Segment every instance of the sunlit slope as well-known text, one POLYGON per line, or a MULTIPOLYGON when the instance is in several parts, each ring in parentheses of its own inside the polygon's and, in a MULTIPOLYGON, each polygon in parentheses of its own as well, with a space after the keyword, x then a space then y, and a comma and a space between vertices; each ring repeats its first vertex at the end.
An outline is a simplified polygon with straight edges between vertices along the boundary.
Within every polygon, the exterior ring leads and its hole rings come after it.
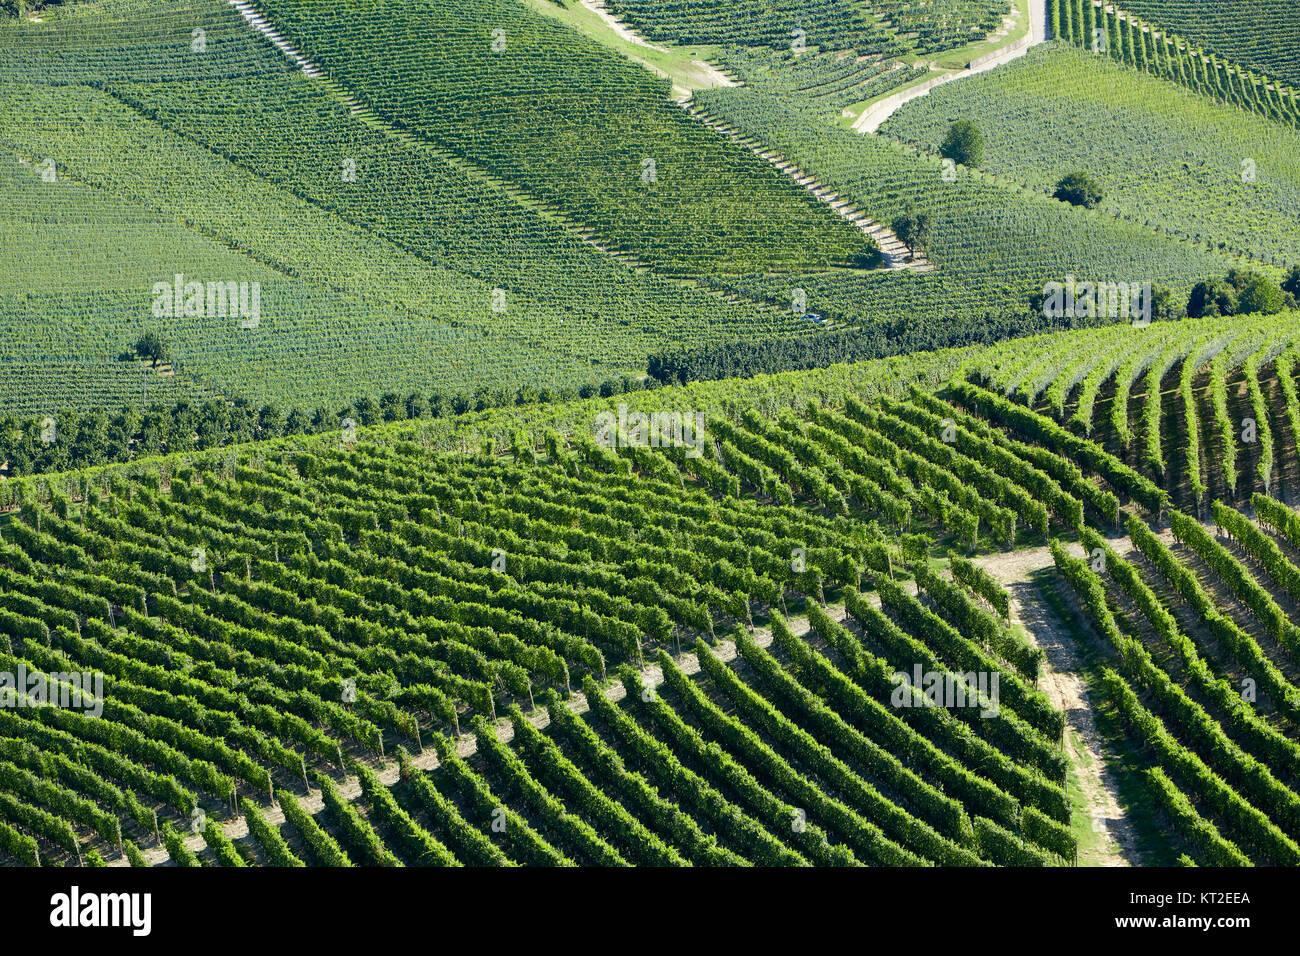
POLYGON ((873 263, 872 242, 762 160, 690 119, 669 97, 669 83, 612 51, 513 0, 422 0, 416 3, 376 0, 346 7, 315 0, 267 0, 257 6, 336 81, 383 118, 502 177, 593 230, 601 240, 664 272, 689 274, 873 263))
POLYGON ((1278 264, 1290 264, 1300 253, 1300 132, 1224 104, 1072 46, 1053 46, 1033 50, 1023 58, 989 73, 940 87, 901 108, 880 131, 936 152, 954 117, 973 120, 985 135, 984 167, 1050 194, 1064 174, 1083 169, 1104 189, 1103 209, 1201 242, 1218 245, 1278 264))

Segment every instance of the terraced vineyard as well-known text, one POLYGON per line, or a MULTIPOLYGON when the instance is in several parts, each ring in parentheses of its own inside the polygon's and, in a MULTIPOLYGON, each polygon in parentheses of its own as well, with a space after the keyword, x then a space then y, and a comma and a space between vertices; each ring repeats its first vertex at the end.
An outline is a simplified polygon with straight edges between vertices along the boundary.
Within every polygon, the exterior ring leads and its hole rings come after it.
POLYGON ((853 274, 821 272, 781 276, 764 274, 714 280, 716 285, 785 305, 800 288, 811 311, 847 324, 885 324, 905 315, 909 327, 925 328, 959 316, 962 324, 1026 312, 1030 296, 1048 283, 1072 274, 1119 282, 1150 276, 1176 289, 1188 290, 1196 277, 1226 273, 1230 261, 1221 253, 1159 234, 1144 225, 1119 221, 1100 211, 1080 212, 1013 181, 997 180, 977 170, 954 167, 947 182, 941 159, 875 136, 860 135, 833 125, 779 98, 744 89, 701 91, 695 98, 700 109, 774 148, 881 223, 913 211, 926 211, 932 220, 924 254, 937 267, 930 273, 853 274))
POLYGON ((264 0, 258 8, 332 78, 378 115, 422 139, 494 173, 595 232, 606 243, 664 272, 691 274, 838 265, 872 266, 876 258, 871 243, 766 164, 691 121, 670 101, 668 84, 595 43, 587 42, 524 5, 504 0, 411 4, 380 0, 345 8, 315 0, 264 0), (356 42, 363 24, 367 40, 356 42))
POLYGON ((727 46, 718 56, 719 61, 748 86, 756 87, 764 92, 792 98, 824 111, 836 111, 853 104, 876 98, 923 75, 926 68, 920 65, 909 66, 900 61, 880 56, 863 56, 853 52, 795 53, 727 46))
POLYGON ((1087 169, 1103 190, 1102 208, 1137 223, 1159 223, 1163 229, 1203 245, 1220 246, 1276 265, 1289 265, 1300 242, 1300 225, 1286 212, 1300 205, 1300 133, 1129 69, 1084 50, 1045 45, 1004 68, 938 88, 895 113, 879 131, 936 154, 954 115, 976 121, 986 137, 984 168, 1050 194, 1061 177, 1076 169, 1087 169), (1063 125, 1076 132, 1077 142, 1066 156, 1056 150, 1063 125))
POLYGON ((1296 89, 1279 80, 1257 75, 1243 66, 1197 48, 1193 43, 1115 7, 1089 0, 1077 5, 1064 0, 1052 0, 1053 35, 1151 74, 1160 76, 1203 94, 1291 127, 1300 127, 1300 103, 1296 89))
MULTIPOLYGON (((74 899, 141 878, 123 869, 68 880, 64 867, 152 869, 161 925, 220 895, 160 868, 243 869, 235 929, 266 904, 289 943, 304 882, 264 872, 271 867, 980 867, 943 904, 950 922, 991 889, 1002 935, 1139 913, 1149 900, 1117 894, 1086 917, 1040 902, 1060 881, 1012 890, 992 868, 1300 865, 1300 240, 1295 98, 1266 14, 1192 21, 1177 3, 1096 4, 1088 0, 404 0, 83 0, 0 3, 0 686, 0 866, 38 867, 11 896, 17 912, 33 889, 70 925, 139 924, 139 896, 102 897, 103 920, 74 899), (1146 287, 1145 310, 1080 309, 1086 291, 1146 287)), ((392 892, 372 906, 357 889, 319 924, 338 935, 409 908, 392 892)), ((889 874, 895 893, 932 901, 943 874, 889 874)))
MULTIPOLYGON (((666 338, 711 340, 808 332, 797 316, 702 292, 692 286, 640 272, 596 249, 568 225, 539 211, 536 201, 365 115, 353 115, 334 91, 297 73, 226 4, 211 0, 154 10, 153 0, 123 0, 110 8, 69 6, 45 24, 1 22, 0 140, 9 159, 0 164, 3 253, 12 266, 0 281, 3 360, 29 371, 49 362, 48 383, 28 388, 33 372, 0 380, 0 408, 39 414, 139 401, 139 369, 119 367, 118 356, 151 327, 166 336, 191 392, 237 394, 253 400, 314 409, 396 389, 534 388, 559 391, 643 368, 645 356, 666 338), (262 283, 264 297, 260 326, 151 315, 153 285, 175 275, 262 283), (194 28, 204 30, 206 50, 196 55, 187 40, 194 28), (244 136, 249 121, 279 131, 273 136, 244 136), (60 250, 76 249, 81 267, 72 272, 60 250), (224 65, 196 82, 213 58, 224 65), (44 180, 47 159, 53 163, 54 181, 44 180), (93 373, 94 386, 75 386, 93 373)), ((823 208, 810 212, 858 245, 866 238, 823 208)), ((788 182, 778 187, 800 211, 822 206, 788 182)), ((765 165, 762 174, 773 182, 782 177, 765 165)), ((159 394, 173 383, 149 383, 159 394)))
POLYGON ((1162 27, 1182 34, 1222 56, 1241 62, 1251 68, 1279 76, 1293 85, 1300 84, 1300 40, 1293 28, 1300 11, 1294 3, 1288 0, 1258 5, 1228 5, 1222 8, 1193 3, 1188 0, 1126 0, 1122 8, 1162 27))
MULTIPOLYGON (((669 448, 637 447, 635 418, 599 442, 601 400, 571 405, 568 434, 502 411, 452 424, 451 435, 407 425, 365 430, 342 445, 336 437, 247 445, 230 454, 177 455, 149 464, 9 482, 17 507, 0 534, 0 653, 11 672, 103 675, 102 695, 71 706, 0 709, 0 832, 11 860, 209 863, 407 864, 1045 864, 1074 862, 1078 840, 1065 790, 1064 719, 1039 688, 1043 653, 1001 615, 1007 595, 978 568, 982 553, 1049 542, 1101 636, 1123 652, 1106 676, 1107 694, 1162 757, 1147 781, 1167 804, 1176 845, 1199 862, 1294 862, 1294 827, 1276 808, 1294 800, 1293 630, 1270 588, 1293 586, 1294 511, 1258 495, 1259 526, 1216 503, 1216 518, 1248 556, 1239 559, 1176 507, 1182 490, 1158 484, 1105 449, 1106 415, 1081 412, 1155 353, 1171 378, 1181 350, 1205 365, 1208 322, 1056 335, 951 357, 914 357, 911 378, 922 383, 963 364, 944 390, 905 385, 897 363, 869 363, 837 400, 807 372, 823 401, 761 414, 752 408, 764 384, 664 390, 644 400, 666 409, 695 397, 745 412, 709 414, 706 437, 669 448), (1197 590, 1169 570, 1200 627, 1222 627, 1212 649, 1193 631, 1180 666, 1124 649, 1147 638, 1136 617, 1055 539, 1107 551, 1095 535, 1126 521, 1134 546, 1166 547, 1146 522, 1160 518, 1216 573, 1197 590), (918 668, 961 687, 969 706, 901 705, 896 675, 918 668), (1258 683, 1259 699, 1245 706, 1225 682, 1240 669, 1258 683), (951 577, 927 561, 952 547, 975 558, 951 560, 951 577), (997 674, 995 698, 974 676, 997 674)), ((1296 472, 1294 351, 1300 315, 1248 325, 1221 343, 1209 375, 1244 376, 1280 475, 1296 472)), ((1215 415, 1217 386, 1194 375, 1188 415, 1215 415)), ((1173 445, 1180 422, 1160 411, 1156 433, 1173 445)), ((1167 631, 1145 590, 1131 591, 1167 631)))
POLYGON ((662 0, 606 0, 608 8, 651 39, 686 44, 713 44, 787 48, 797 36, 808 45, 828 49, 852 48, 864 53, 889 53, 907 50, 930 54, 984 38, 1000 24, 1009 6, 996 0, 942 0, 938 3, 915 4, 881 0, 853 0, 844 4, 827 0, 746 0, 725 7, 703 0, 667 3, 662 0))

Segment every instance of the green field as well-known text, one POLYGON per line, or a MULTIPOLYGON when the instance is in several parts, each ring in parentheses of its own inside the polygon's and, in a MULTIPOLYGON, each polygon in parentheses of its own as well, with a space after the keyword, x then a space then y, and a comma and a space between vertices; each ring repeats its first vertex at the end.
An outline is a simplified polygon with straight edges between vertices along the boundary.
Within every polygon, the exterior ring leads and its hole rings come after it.
POLYGON ((1061 176, 1078 168, 1094 176, 1106 195, 1101 208, 1123 218, 1278 265, 1289 264, 1300 244, 1300 223, 1292 213, 1300 206, 1300 132, 1221 104, 1077 48, 1046 45, 1001 68, 960 83, 947 84, 897 111, 879 131, 935 153, 951 122, 961 117, 974 121, 985 135, 985 169, 1050 194, 1061 176))
POLYGON ((1224 57, 1239 61, 1252 69, 1276 76, 1293 85, 1300 85, 1300 36, 1295 27, 1300 18, 1300 5, 1291 0, 1272 0, 1266 3, 1231 3, 1212 5, 1185 0, 1125 0, 1121 7, 1165 29, 1179 33, 1224 57))
POLYGON ((846 322, 882 322, 903 313, 918 326, 950 315, 978 323, 983 316, 1026 312, 1030 295, 1049 281, 1064 281, 1065 275, 1092 276, 1097 281, 1151 281, 1187 291, 1198 277, 1225 273, 1231 260, 1221 253, 1097 211, 1077 210, 1011 180, 995 179, 978 170, 954 167, 954 181, 945 181, 938 156, 919 154, 881 136, 861 135, 839 127, 818 114, 793 108, 775 97, 744 89, 702 91, 696 99, 704 109, 753 136, 773 144, 786 156, 854 202, 876 221, 887 223, 910 210, 926 211, 933 220, 925 252, 936 271, 853 275, 824 272, 777 277, 762 274, 720 281, 720 285, 787 304, 795 288, 804 288, 810 310, 846 322))
POLYGON ((1074 863, 1091 764, 1072 765, 1061 748, 1065 717, 1036 686, 1044 653, 1001 616, 1008 594, 983 567, 1005 549, 1050 542, 1076 638, 1089 643, 1095 705, 1149 750, 1147 766, 1124 765, 1125 792, 1167 821, 1160 843, 1201 863, 1299 863, 1300 802, 1287 783, 1300 765, 1294 700, 1295 632, 1272 593, 1300 578, 1287 556, 1300 540, 1294 511, 1256 494, 1254 521, 1218 503, 1217 520, 1246 551, 1243 560, 1198 527, 1169 492, 1107 448, 1114 415, 1083 412, 1085 401, 1155 346, 1178 350, 1200 366, 1207 331, 1231 346, 1193 377, 1187 405, 1156 409, 1155 433, 1173 444, 1188 427, 1216 436, 1218 416, 1252 407, 1265 425, 1258 448, 1219 446, 1203 460, 1217 494, 1238 501, 1295 468, 1297 314, 1217 332, 1206 322, 1061 334, 994 347, 758 380, 666 389, 624 411, 701 410, 703 455, 638 445, 621 427, 611 448, 596 438, 607 399, 571 404, 554 416, 517 412, 238 447, 211 455, 174 454, 147 465, 9 482, 21 505, 0 532, 0 658, 12 668, 105 675, 101 714, 61 708, 0 709, 0 853, 16 864, 126 859, 134 865, 612 865, 1056 865, 1074 863), (998 711, 898 704, 891 674, 915 663, 939 673, 997 670, 998 711), (1145 560, 1127 558, 1095 533, 1123 521, 1145 560), (1105 555, 1116 589, 1071 553, 1077 540, 1105 555), (1166 546, 1145 522, 1167 511, 1187 545, 1166 546), (1260 682, 1260 700, 1243 708, 1230 680, 1247 673, 1260 682), (1069 381, 1057 397, 1022 383, 1069 381), (922 559, 949 550, 944 572, 922 559), (1065 426, 1081 416, 1091 439, 1065 426), (1232 383, 1231 409, 1215 396, 1232 383))
MULTIPOLYGON (((1108 921, 1122 895, 1060 907, 1060 881, 1031 875, 1015 889, 991 868, 1300 865, 1300 170, 1291 93, 1248 72, 1284 69, 1283 27, 1261 13, 1193 18, 1189 4, 1141 2, 1132 10, 1184 38, 1159 37, 1089 0, 1048 0, 1045 17, 1066 35, 986 72, 966 65, 1036 37, 1037 0, 253 0, 82 0, 36 5, 0 0, 0 822, 0 867, 146 867, 189 901, 217 899, 173 867, 873 867, 932 918, 982 918, 995 937, 1108 921), (1156 292, 1122 310, 1086 308, 1085 284, 1156 292), (1087 172, 1104 194, 1095 208, 1053 198, 1057 180, 1087 172), (921 90, 872 134, 852 130, 865 105, 921 90), (971 120, 983 142, 960 163, 945 140, 955 120, 971 120), (963 908, 977 882, 998 895, 1001 923, 963 908), (945 896, 929 867, 981 868, 945 896), (1086 41, 1098 24, 1119 48, 1094 56, 1086 41)), ((299 880, 286 874, 266 897, 280 928, 252 928, 260 895, 245 893, 221 925, 283 945, 317 922, 336 935, 401 911, 395 894, 368 909, 358 882, 328 920, 298 918, 299 880)), ((26 886, 3 888, 23 928, 26 886)))
POLYGON ((999 26, 1009 7, 998 0, 941 0, 937 3, 919 4, 887 0, 742 0, 725 6, 705 0, 670 2, 663 0, 609 0, 608 8, 653 40, 687 44, 709 44, 785 48, 798 38, 808 45, 828 49, 853 49, 865 54, 911 52, 932 53, 978 41, 999 26))
POLYGON ((345 8, 316 0, 270 0, 262 4, 272 21, 378 116, 499 176, 593 230, 605 242, 666 273, 701 274, 873 262, 871 243, 769 166, 693 122, 669 98, 669 84, 537 12, 507 0, 412 4, 375 0, 345 8), (368 42, 357 42, 358 23, 364 23, 368 42))
MULTIPOLYGON (((0 25, 16 39, 3 69, 0 140, 30 167, 7 167, 24 189, 5 193, 5 258, 22 266, 5 273, 5 314, 26 323, 35 310, 68 359, 100 366, 105 384, 122 379, 113 363, 154 321, 147 311, 152 284, 173 274, 268 283, 268 309, 256 336, 229 324, 165 323, 177 360, 212 390, 307 408, 342 403, 391 389, 564 388, 643 369, 645 355, 671 338, 727 339, 740 334, 782 334, 807 328, 793 317, 699 292, 689 285, 638 272, 600 252, 524 196, 379 123, 351 115, 329 89, 285 70, 225 3, 205 3, 146 18, 147 2, 71 7, 43 24, 0 25), (206 83, 170 83, 156 61, 198 60, 183 42, 193 21, 206 24, 210 53, 225 63, 206 83), (87 63, 75 53, 93 43, 120 43, 118 55, 87 63), (85 244, 86 256, 76 272, 47 250, 85 244), (36 173, 45 158, 54 158, 59 179, 45 184, 36 173), (243 132, 253 116, 276 136, 248 137, 243 132), (341 172, 350 161, 359 181, 345 183, 341 172)), ((52 359, 39 334, 7 338, 5 359, 28 366, 52 359)), ((16 384, 1 404, 15 411, 52 412, 50 392, 32 390, 16 384)), ((112 402, 135 400, 134 377, 112 396, 112 402)), ((785 187, 798 210, 813 201, 785 187)), ((68 402, 95 405, 71 392, 68 402)))

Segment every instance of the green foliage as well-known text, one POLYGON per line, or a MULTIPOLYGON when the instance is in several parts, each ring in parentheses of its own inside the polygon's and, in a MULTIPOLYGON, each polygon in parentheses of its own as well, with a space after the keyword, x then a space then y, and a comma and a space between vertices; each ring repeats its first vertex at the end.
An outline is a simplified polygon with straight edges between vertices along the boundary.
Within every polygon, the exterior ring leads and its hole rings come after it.
POLYGON ((368 0, 347 10, 310 0, 266 0, 259 9, 377 115, 523 189, 660 272, 683 274, 820 267, 848 262, 871 249, 872 242, 743 146, 733 144, 692 120, 669 99, 669 82, 528 6, 503 0, 437 0, 416 6, 397 0, 368 0), (489 22, 499 34, 482 30, 489 22))
MULTIPOLYGON (((1123 42, 1093 51, 1127 63, 1140 70, 1173 79, 1191 88, 1288 126, 1300 125, 1295 90, 1196 47, 1194 36, 1224 38, 1218 23, 1205 32, 1200 28, 1209 21, 1198 18, 1194 27, 1185 17, 1174 16, 1174 23, 1163 19, 1163 10, 1154 23, 1138 21, 1134 14, 1100 4, 1098 0, 1083 0, 1077 4, 1065 3, 1063 11, 1069 27, 1069 38, 1075 45, 1092 47, 1093 35, 1085 30, 1087 18, 1100 17, 1112 25, 1117 19, 1123 23, 1123 42), (1190 26, 1193 39, 1184 39, 1158 27, 1190 26)), ((1252 66, 1266 63, 1294 84, 1297 75, 1291 62, 1274 58, 1277 46, 1270 43, 1267 55, 1230 40, 1219 45, 1219 53, 1244 52, 1252 66)), ((1277 10, 1270 14, 1280 18, 1275 26, 1261 29, 1260 39, 1274 34, 1291 36, 1282 24, 1290 11, 1277 10)), ((1145 0, 1147 10, 1167 0, 1145 0)), ((1241 21, 1234 12, 1232 16, 1239 30, 1241 21)), ((1135 7, 1125 2, 1125 11, 1135 7)), ((1106 34, 1113 32, 1108 24, 1106 34)))
POLYGON ((949 0, 921 5, 891 0, 873 0, 868 4, 846 6, 833 0, 738 0, 723 7, 712 0, 610 0, 608 8, 652 41, 685 44, 726 44, 788 48, 798 38, 808 47, 832 50, 850 48, 862 53, 911 51, 933 53, 983 39, 999 25, 1006 7, 990 0, 949 0))
POLYGON ((1056 184, 1053 197, 1068 203, 1090 209, 1094 208, 1101 202, 1103 195, 1101 188, 1091 176, 1081 171, 1074 171, 1063 176, 1056 184))
POLYGON ((1084 169, 1106 196, 1103 209, 1138 223, 1147 223, 1196 243, 1225 246, 1272 263, 1291 262, 1300 239, 1300 224, 1287 212, 1300 202, 1300 181, 1291 158, 1300 150, 1300 132, 1180 88, 1165 77, 1141 74, 1107 57, 1068 45, 1050 44, 1034 48, 1004 67, 936 88, 898 109, 881 128, 881 132, 933 152, 954 115, 970 116, 986 134, 984 169, 1049 194, 1061 176, 1072 168, 1084 169), (1069 150, 1061 152, 1062 135, 1069 135, 1069 150))
POLYGON ((1124 0, 1122 8, 1147 19, 1162 27, 1175 31, 1223 56, 1238 60, 1253 69, 1266 70, 1277 74, 1293 84, 1300 83, 1300 42, 1293 28, 1300 16, 1300 6, 1292 0, 1277 0, 1264 4, 1247 4, 1226 6, 1208 5, 1191 0, 1124 0))
POLYGON ((145 333, 137 342, 135 346, 135 353, 140 358, 149 360, 153 366, 170 362, 170 351, 163 337, 156 332, 151 330, 145 333))
POLYGON ((981 165, 983 159, 984 139, 982 132, 972 121, 964 119, 952 123, 938 149, 940 155, 964 166, 975 167, 981 165))

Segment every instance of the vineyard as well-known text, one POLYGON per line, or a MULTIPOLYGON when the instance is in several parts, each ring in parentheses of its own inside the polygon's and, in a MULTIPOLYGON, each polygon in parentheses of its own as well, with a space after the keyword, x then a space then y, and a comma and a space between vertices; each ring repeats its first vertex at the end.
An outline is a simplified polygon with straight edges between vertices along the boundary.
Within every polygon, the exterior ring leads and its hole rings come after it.
POLYGON ((7 483, 15 508, 0 534, 0 622, 7 670, 67 680, 97 672, 104 685, 78 707, 15 706, 1 710, 0 813, 7 852, 15 861, 208 864, 503 865, 1049 865, 1075 862, 1078 835, 1065 794, 1064 720, 1039 687, 1043 653, 1005 619, 1006 592, 978 566, 988 554, 1049 543, 1076 604, 1115 654, 1104 687, 1128 726, 1160 754, 1146 784, 1167 804, 1181 850, 1199 862, 1295 863, 1295 677, 1300 638, 1280 602, 1295 599, 1296 514, 1270 496, 1296 477, 1295 314, 1217 334, 1210 322, 1068 333, 962 353, 864 365, 838 394, 806 372, 815 400, 763 408, 763 382, 663 390, 639 400, 646 411, 701 399, 710 410, 699 444, 641 447, 631 416, 607 445, 593 437, 603 400, 575 404, 548 424, 518 412, 275 443, 7 483), (1190 482, 1174 462, 1159 481, 1110 450, 1119 418, 1104 405, 1128 385, 1128 430, 1153 420, 1157 446, 1184 447, 1183 428, 1206 432, 1199 471, 1228 544, 1179 508, 1190 482), (900 706, 895 677, 914 669, 946 675, 977 707, 900 706), (1218 447, 1216 416, 1254 412, 1266 448, 1218 447), (1102 556, 1123 592, 1098 586, 1094 566, 1072 557, 1066 539, 1102 556), (1127 558, 1101 537, 1119 525, 1146 559, 1127 558), (1230 682, 1239 673, 1258 683, 1259 699, 1244 707, 1230 682), (999 675, 997 708, 973 682, 976 673, 999 675), (1189 381, 1186 404, 1162 382, 1189 381), (1170 520, 1179 546, 1151 530, 1170 520), (1132 384, 1144 375, 1158 410, 1132 384))
POLYGON ((718 61, 750 87, 808 104, 820 110, 837 112, 849 105, 874 99, 923 75, 927 69, 919 65, 908 66, 899 61, 880 56, 862 56, 853 52, 795 53, 727 46, 717 56, 718 61))
MULTIPOLYGON (((0 22, 0 143, 9 159, 0 165, 0 243, 11 268, 0 281, 0 319, 6 330, 3 360, 23 372, 0 380, 0 408, 25 414, 143 402, 138 370, 119 366, 117 355, 149 327, 165 333, 184 372, 177 382, 148 382, 149 392, 218 393, 309 409, 393 390, 526 386, 559 391, 635 370, 662 340, 725 341, 738 335, 781 336, 810 331, 796 316, 640 271, 595 248, 585 237, 503 183, 343 105, 337 93, 288 71, 228 5, 209 0, 151 15, 150 0, 124 0, 109 11, 76 5, 46 24, 0 22), (262 283, 265 299, 259 328, 150 315, 152 285, 175 274, 262 283), (187 65, 219 56, 224 66, 201 82, 171 79, 187 65), (193 23, 203 24, 206 49, 195 55, 188 43, 193 23), (280 131, 273 137, 244 136, 249 121, 280 131), (49 249, 78 249, 77 271, 49 249), (80 56, 88 46, 103 52, 97 61, 80 56)), ((784 184, 799 208, 822 205, 784 184)))
POLYGON ((872 264, 875 251, 865 239, 759 159, 690 120, 669 98, 669 85, 595 43, 580 42, 574 34, 521 4, 498 0, 412 5, 380 0, 344 8, 315 0, 265 0, 258 8, 328 74, 377 115, 419 138, 497 175, 593 231, 603 242, 665 273, 685 274, 872 264), (358 24, 365 24, 366 42, 357 42, 358 24))
POLYGON ((1054 36, 1192 89, 1203 94, 1291 127, 1300 126, 1300 96, 1294 88, 1195 47, 1191 42, 1111 6, 1089 0, 1053 0, 1051 11, 1054 36))
POLYGON ((1300 227, 1289 211, 1300 207, 1300 133, 1213 101, 1082 50, 1057 46, 1039 48, 1007 67, 940 88, 902 108, 879 131, 935 154, 953 117, 962 115, 978 123, 986 138, 984 169, 1049 194, 1064 174, 1080 168, 1092 171, 1104 193, 1102 208, 1133 222, 1158 224, 1160 229, 1201 245, 1214 245, 1276 265, 1289 265, 1300 242, 1300 227), (1067 156, 1058 152, 1063 127, 1077 137, 1067 156))
POLYGON ((933 53, 983 39, 1000 24, 1009 6, 996 0, 942 0, 938 3, 918 4, 885 0, 744 0, 724 6, 707 0, 668 2, 664 0, 607 0, 607 7, 652 40, 680 43, 786 48, 796 39, 821 49, 853 49, 865 54, 890 54, 902 52, 933 53))
POLYGON ((1226 273, 1232 260, 1220 251, 1158 233, 1144 224, 1121 221, 1101 210, 1079 211, 1012 180, 997 179, 981 170, 954 167, 946 180, 941 159, 882 137, 861 135, 828 123, 815 114, 769 95, 742 88, 699 92, 695 98, 702 109, 752 137, 769 142, 792 161, 854 203, 875 221, 887 223, 912 210, 926 210, 932 222, 925 250, 935 272, 761 274, 714 280, 716 285, 777 304, 789 304, 795 289, 803 289, 809 310, 847 324, 883 323, 905 314, 911 326, 925 328, 950 318, 977 324, 991 317, 1026 312, 1030 296, 1049 281, 1062 281, 1066 275, 1093 276, 1105 281, 1131 281, 1143 277, 1180 290, 1183 295, 1200 276, 1226 273))
POLYGON ((1122 8, 1163 27, 1186 36, 1221 56, 1246 64, 1252 69, 1263 70, 1280 77, 1290 84, 1300 84, 1300 40, 1293 28, 1300 14, 1300 9, 1286 0, 1258 5, 1230 5, 1226 9, 1194 3, 1189 0, 1126 0, 1122 8))
MULTIPOLYGON (((0 867, 105 869, 80 881, 268 867, 980 867, 1022 935, 1046 904, 997 882, 990 868, 1300 866, 1300 125, 1286 23, 1271 8, 1230 13, 1164 0, 1115 5, 1084 0, 188 0, 0 0, 0 610, 0 867)), ((160 920, 179 908, 160 890, 160 920)))

